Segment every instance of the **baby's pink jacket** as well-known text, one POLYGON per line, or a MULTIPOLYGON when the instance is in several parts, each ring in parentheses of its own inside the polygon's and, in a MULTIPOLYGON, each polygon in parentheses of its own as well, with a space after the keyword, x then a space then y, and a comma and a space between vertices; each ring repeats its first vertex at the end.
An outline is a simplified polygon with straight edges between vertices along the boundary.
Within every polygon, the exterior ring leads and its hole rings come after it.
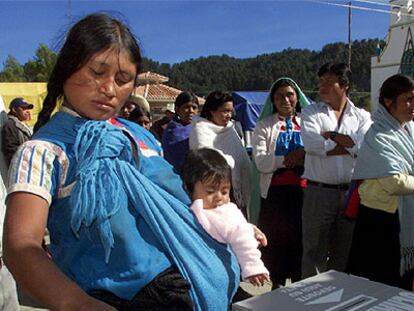
POLYGON ((260 258, 261 254, 257 247, 258 243, 254 237, 254 231, 252 225, 248 223, 243 215, 236 205, 232 203, 225 204, 212 209, 204 209, 202 198, 194 201, 191 207, 201 225, 213 238, 222 243, 229 244, 236 256, 241 269, 243 279, 262 273, 269 274, 269 272, 260 258))

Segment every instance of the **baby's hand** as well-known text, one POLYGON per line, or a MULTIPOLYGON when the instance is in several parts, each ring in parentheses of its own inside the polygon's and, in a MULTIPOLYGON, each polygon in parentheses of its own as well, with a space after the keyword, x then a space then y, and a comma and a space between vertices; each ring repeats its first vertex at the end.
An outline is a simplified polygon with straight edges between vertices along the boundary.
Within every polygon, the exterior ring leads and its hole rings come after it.
POLYGON ((267 239, 266 235, 256 226, 257 225, 251 224, 253 228, 254 234, 255 239, 258 241, 259 245, 259 247, 266 247, 268 242, 267 243, 267 239))
POLYGON ((265 281, 270 281, 269 275, 265 273, 263 273, 261 274, 255 275, 247 277, 247 280, 252 284, 255 286, 263 286, 265 281))

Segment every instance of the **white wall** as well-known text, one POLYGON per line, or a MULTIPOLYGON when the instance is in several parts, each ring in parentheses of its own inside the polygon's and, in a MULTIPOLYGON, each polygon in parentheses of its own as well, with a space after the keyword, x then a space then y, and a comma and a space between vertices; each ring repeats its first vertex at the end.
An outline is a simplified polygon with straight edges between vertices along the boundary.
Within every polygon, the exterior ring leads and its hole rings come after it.
MULTIPOLYGON (((411 32, 414 36, 414 17, 403 15, 399 16, 391 13, 390 18, 390 25, 388 34, 386 38, 386 45, 380 55, 371 58, 371 101, 373 109, 378 105, 379 90, 383 82, 390 76, 399 72, 401 60, 404 50, 409 28, 411 28, 411 32)), ((404 0, 395 0, 390 2, 391 5, 395 4, 396 6, 390 8, 392 12, 396 12, 400 11, 403 14, 408 14, 411 10, 410 1, 404 0), (406 6, 402 8, 396 7, 399 6, 406 6)))

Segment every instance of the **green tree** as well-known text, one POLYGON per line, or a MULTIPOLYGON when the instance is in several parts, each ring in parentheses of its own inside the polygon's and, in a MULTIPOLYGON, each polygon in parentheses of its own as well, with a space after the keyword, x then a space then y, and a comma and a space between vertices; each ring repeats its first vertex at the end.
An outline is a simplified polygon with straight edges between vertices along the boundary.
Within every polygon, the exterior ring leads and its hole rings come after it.
POLYGON ((22 66, 17 60, 16 58, 10 55, 9 55, 4 63, 4 68, 2 72, 0 72, 0 82, 26 82, 27 80, 25 76, 23 67, 22 66))
POLYGON ((24 71, 28 81, 33 82, 47 82, 49 78, 51 72, 56 62, 57 55, 48 47, 44 44, 40 44, 36 51, 34 59, 28 61, 24 66, 24 71))
MULTIPOLYGON (((320 66, 329 61, 340 62, 348 62, 348 47, 346 43, 337 42, 325 45, 320 51, 313 51, 306 49, 296 49, 288 48, 280 52, 259 55, 255 57, 240 59, 226 55, 202 57, 191 59, 173 65, 158 62, 144 57, 140 71, 152 71, 170 78, 168 84, 179 89, 192 91, 199 95, 206 95, 213 90, 218 89, 231 91, 235 90, 244 91, 262 90, 268 91, 273 81, 280 77, 287 76, 297 81, 307 95, 318 100, 318 81, 317 72, 320 66)), ((4 67, 4 71, 0 73, 0 81, 16 82, 21 81, 47 81, 51 70, 56 60, 56 55, 45 44, 40 44, 33 59, 28 61, 24 66, 24 73, 22 67, 13 56, 9 56, 4 67)), ((370 92, 370 58, 375 55, 377 43, 385 43, 377 39, 354 41, 352 48, 352 60, 353 84, 351 91, 360 92, 370 92)), ((366 105, 362 99, 360 105, 366 105)), ((360 98, 355 98, 357 103, 360 98)))

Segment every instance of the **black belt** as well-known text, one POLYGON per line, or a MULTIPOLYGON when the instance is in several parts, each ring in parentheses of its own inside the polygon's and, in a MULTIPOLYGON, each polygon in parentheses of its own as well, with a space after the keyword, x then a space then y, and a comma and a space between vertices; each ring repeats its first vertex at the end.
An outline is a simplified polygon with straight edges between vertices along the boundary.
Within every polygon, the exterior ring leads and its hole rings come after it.
POLYGON ((323 188, 335 189, 339 190, 343 190, 345 191, 349 189, 349 184, 329 184, 308 180, 307 183, 307 185, 310 185, 323 188))

